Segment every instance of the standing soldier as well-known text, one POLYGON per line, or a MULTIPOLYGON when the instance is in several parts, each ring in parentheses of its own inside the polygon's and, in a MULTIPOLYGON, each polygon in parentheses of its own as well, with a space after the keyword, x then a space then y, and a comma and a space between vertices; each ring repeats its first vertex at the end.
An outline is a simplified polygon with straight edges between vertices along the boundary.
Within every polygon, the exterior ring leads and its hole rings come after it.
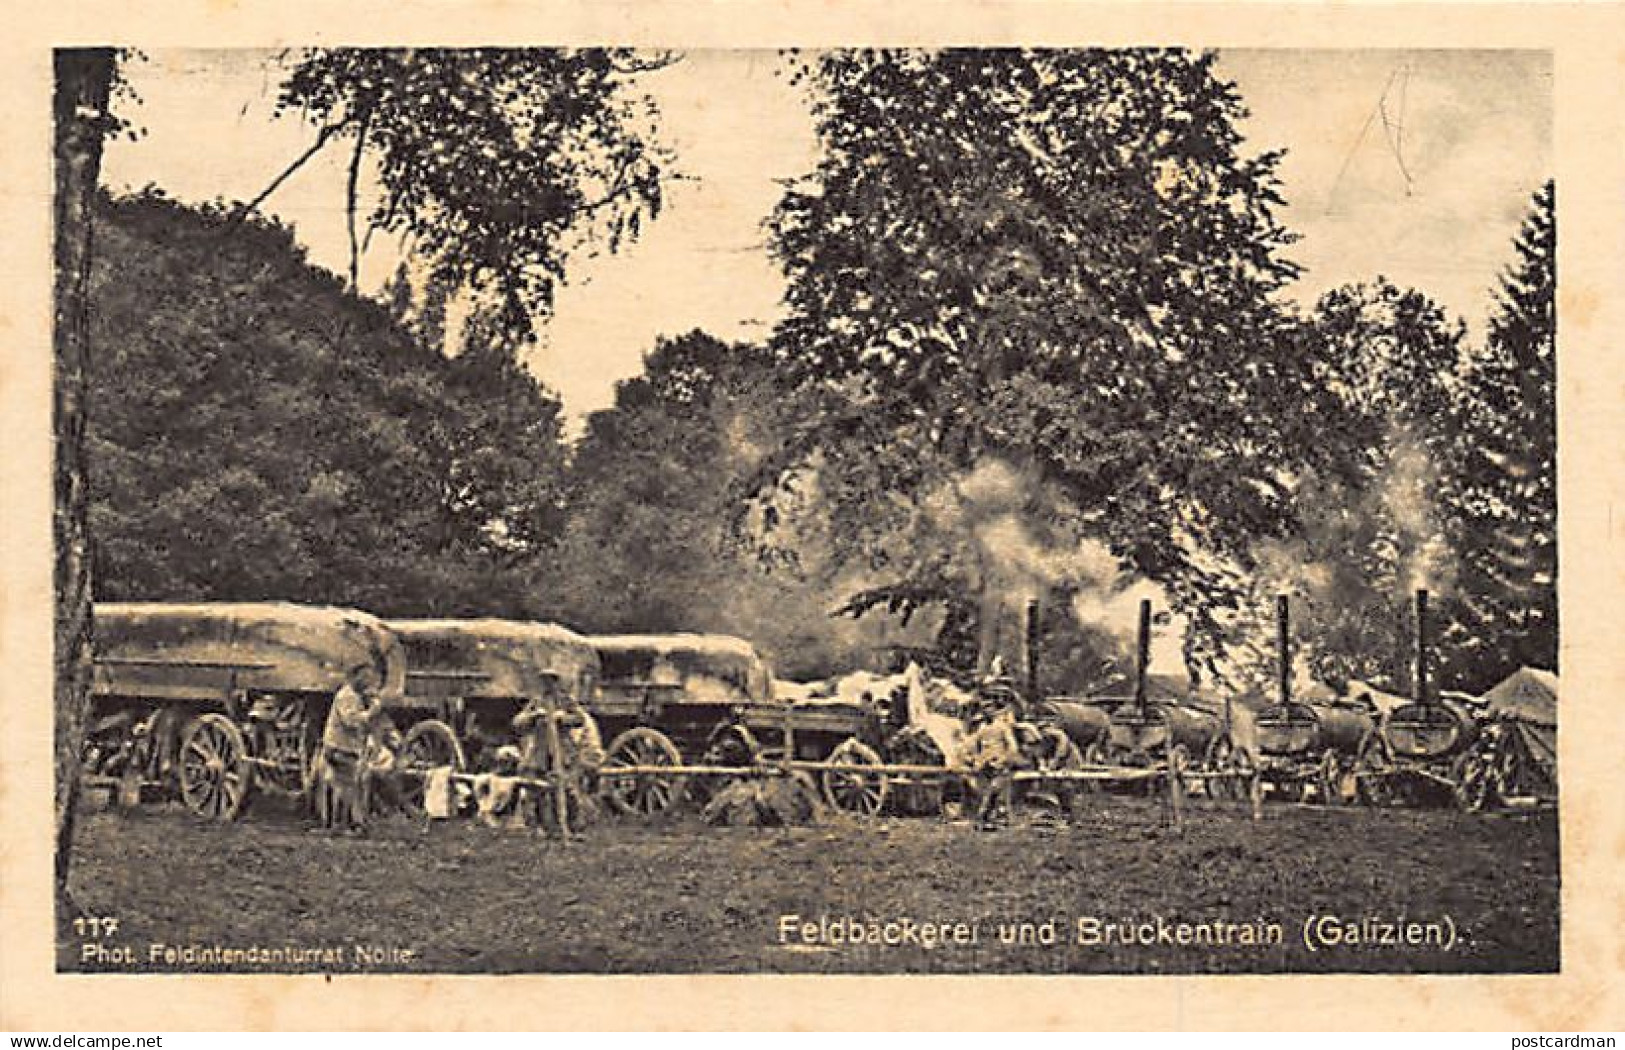
POLYGON ((560 698, 556 680, 551 679, 545 695, 532 698, 512 722, 521 739, 520 775, 551 781, 564 795, 563 806, 535 791, 528 792, 543 827, 555 827, 561 835, 572 835, 595 816, 596 807, 592 797, 597 770, 603 759, 601 738, 595 721, 574 696, 560 698))
POLYGON ((352 668, 333 700, 325 723, 320 756, 315 770, 318 814, 326 826, 344 825, 359 830, 365 823, 370 802, 368 788, 372 778, 368 767, 376 761, 376 741, 387 734, 380 722, 388 722, 378 691, 382 682, 378 670, 368 662, 352 668))

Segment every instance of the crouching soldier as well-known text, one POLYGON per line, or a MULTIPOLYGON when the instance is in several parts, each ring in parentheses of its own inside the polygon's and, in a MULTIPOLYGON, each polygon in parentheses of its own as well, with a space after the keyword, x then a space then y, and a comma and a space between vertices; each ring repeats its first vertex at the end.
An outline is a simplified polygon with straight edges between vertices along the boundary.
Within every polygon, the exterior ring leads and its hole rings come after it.
POLYGON ((597 775, 604 756, 597 723, 574 696, 559 697, 557 690, 549 690, 549 695, 533 698, 514 719, 513 726, 522 741, 519 773, 523 777, 546 780, 562 788, 564 800, 561 806, 555 792, 527 791, 539 824, 562 835, 573 835, 597 817, 597 775))

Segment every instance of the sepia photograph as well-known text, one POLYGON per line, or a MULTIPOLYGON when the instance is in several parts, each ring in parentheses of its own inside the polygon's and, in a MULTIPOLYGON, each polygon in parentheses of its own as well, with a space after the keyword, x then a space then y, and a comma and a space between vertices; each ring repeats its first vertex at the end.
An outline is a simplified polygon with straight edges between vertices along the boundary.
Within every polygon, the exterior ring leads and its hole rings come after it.
POLYGON ((1621 1016, 1617 696, 1619 383, 1608 357, 1625 233, 1618 69, 1601 13, 1484 6, 1481 12, 945 4, 939 26, 906 11, 622 4, 377 19, 358 10, 268 23, 257 6, 176 6, 143 30, 72 6, 29 22, 0 81, 19 118, 0 165, 9 188, 3 474, 8 748, 0 757, 0 1030, 478 1029, 1494 1029, 1574 1033, 1621 1016))
POLYGON ((55 70, 58 969, 118 973, 1551 973, 1559 970, 1556 250, 1551 53, 1537 50, 1205 50, 1170 48, 719 50, 309 47, 274 49, 57 49, 55 70))

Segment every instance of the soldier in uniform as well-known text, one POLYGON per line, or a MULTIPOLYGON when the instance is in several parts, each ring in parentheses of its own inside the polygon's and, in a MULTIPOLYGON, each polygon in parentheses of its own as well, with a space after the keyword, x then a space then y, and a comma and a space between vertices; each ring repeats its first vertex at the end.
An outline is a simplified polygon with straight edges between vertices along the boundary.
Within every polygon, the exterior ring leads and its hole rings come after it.
POLYGON ((364 827, 371 805, 371 789, 386 764, 380 754, 397 734, 389 720, 378 691, 382 683, 378 670, 369 663, 353 667, 334 697, 325 723, 317 772, 317 812, 326 826, 344 825, 353 829, 364 827))

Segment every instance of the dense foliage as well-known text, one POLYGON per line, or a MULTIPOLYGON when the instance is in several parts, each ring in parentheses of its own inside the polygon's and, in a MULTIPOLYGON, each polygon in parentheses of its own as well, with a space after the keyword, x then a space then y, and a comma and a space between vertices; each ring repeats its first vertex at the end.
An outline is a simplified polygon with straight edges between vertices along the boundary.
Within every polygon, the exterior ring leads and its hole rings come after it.
POLYGON ((1097 613, 1136 578, 1154 580, 1189 623, 1185 657, 1194 674, 1259 678, 1271 591, 1285 590, 1309 601, 1300 622, 1314 674, 1409 689, 1407 608, 1414 588, 1431 587, 1446 618, 1445 684, 1481 688, 1521 661, 1552 665, 1551 430, 1549 221, 1530 220, 1485 354, 1423 293, 1382 280, 1332 291, 1302 316, 1281 301, 1296 272, 1284 255, 1293 237, 1277 223, 1276 153, 1247 153, 1237 126, 1246 109, 1209 56, 1162 50, 1091 51, 824 52, 801 60, 823 147, 817 170, 788 189, 772 221, 773 246, 788 272, 790 314, 773 341, 784 382, 802 410, 758 482, 814 484, 828 495, 836 555, 878 578, 850 598, 849 611, 945 606, 944 644, 959 651, 1000 645, 996 623, 1020 595, 1066 596, 1097 613))
POLYGON ((1420 292, 1401 290, 1385 281, 1335 290, 1323 297, 1304 324, 1308 353, 1341 406, 1343 428, 1322 438, 1350 470, 1342 479, 1308 477, 1296 492, 1298 524, 1292 538, 1263 548, 1264 584, 1286 588, 1308 600, 1296 632, 1307 646, 1311 671, 1336 685, 1354 677, 1402 690, 1412 689, 1412 593, 1420 587, 1433 591, 1439 685, 1481 691, 1521 666, 1557 667, 1554 188, 1550 182, 1537 193, 1516 242, 1484 343, 1470 344, 1463 328, 1420 292))
MULTIPOLYGON (((1341 469, 1308 473, 1294 485, 1295 528, 1289 538, 1255 545, 1258 565, 1251 608, 1267 619, 1273 612, 1272 594, 1286 592, 1298 599, 1294 627, 1311 673, 1335 686, 1356 679, 1398 688, 1409 682, 1412 638, 1409 616, 1415 589, 1426 588, 1445 599, 1455 583, 1454 557, 1446 538, 1448 508, 1440 494, 1454 444, 1453 407, 1461 391, 1460 374, 1467 351, 1465 327, 1422 293, 1379 278, 1370 284, 1345 286, 1325 293, 1301 323, 1298 339, 1320 385, 1338 408, 1318 439, 1322 450, 1341 469)), ((1271 638, 1269 624, 1244 624, 1250 642, 1271 638)), ((1268 665, 1276 658, 1272 648, 1258 656, 1268 665)))
POLYGON ((571 464, 567 523, 553 557, 549 591, 561 616, 594 631, 714 631, 752 638, 786 677, 821 677, 871 660, 870 646, 910 638, 929 643, 931 635, 911 636, 878 619, 862 625, 829 618, 846 580, 837 579, 815 496, 783 494, 746 512, 745 489, 794 411, 776 399, 771 356, 760 346, 724 342, 697 331, 662 341, 646 356, 642 375, 618 383, 614 406, 592 415, 571 464), (767 523, 796 537, 793 556, 758 542, 767 523))
POLYGON ((1515 258, 1504 273, 1484 352, 1470 362, 1460 405, 1451 476, 1452 538, 1459 555, 1456 619, 1447 637, 1453 662, 1490 682, 1521 665, 1556 667, 1558 647, 1557 570, 1556 285, 1555 185, 1549 181, 1536 195, 1515 243, 1515 258))
POLYGON ((547 616, 593 631, 709 630, 749 636, 798 678, 875 662, 875 646, 924 643, 961 670, 1018 643, 1024 599, 1043 598, 1046 688, 1079 691, 1126 669, 1122 627, 1147 592, 1183 616, 1189 669, 1240 684, 1271 676, 1273 594, 1297 595, 1299 651, 1316 677, 1409 689, 1409 595, 1423 585, 1438 597, 1443 686, 1482 689, 1521 663, 1556 663, 1555 410, 1553 188, 1536 195, 1483 346, 1424 293, 1380 279, 1329 291, 1311 310, 1288 307, 1290 234, 1277 223, 1276 155, 1242 149, 1242 102, 1204 54, 1134 51, 823 52, 800 61, 824 148, 816 170, 787 187, 769 232, 788 275, 788 315, 767 347, 725 343, 699 331, 659 342, 572 448, 563 443, 558 403, 517 363, 574 243, 594 181, 572 134, 602 140, 583 155, 633 168, 601 233, 629 232, 658 199, 661 161, 612 97, 640 59, 611 53, 310 52, 284 98, 380 155, 390 196, 368 222, 419 233, 431 267, 405 267, 376 304, 305 262, 288 229, 216 208, 189 209, 152 195, 104 203, 93 295, 99 346, 91 440, 100 595, 113 599, 276 598, 361 605, 383 613, 547 616), (576 159, 502 172, 497 194, 478 193, 478 154, 534 147, 576 159), (448 338, 449 303, 471 287, 492 292, 448 338), (467 95, 517 87, 536 95, 527 109, 467 95), (548 94, 569 69, 588 101, 548 94))
POLYGON ((358 605, 392 613, 517 612, 527 603, 525 564, 559 525, 564 460, 556 401, 509 358, 472 352, 451 360, 415 341, 379 306, 349 294, 333 276, 306 264, 288 229, 257 221, 233 222, 218 208, 190 209, 153 195, 102 203, 92 295, 97 359, 90 438, 100 597, 112 599, 283 599, 358 605))
POLYGON ((1245 111, 1233 87, 1215 76, 1212 56, 1173 51, 832 52, 807 59, 824 153, 815 173, 788 191, 773 220, 773 243, 788 272, 790 315, 774 342, 789 379, 816 407, 778 465, 793 470, 816 448, 849 550, 889 573, 925 600, 986 589, 986 569, 932 543, 920 506, 945 489, 950 493, 990 458, 1004 462, 1033 485, 1026 516, 1056 545, 1102 542, 1124 568, 1161 581, 1198 623, 1191 656, 1202 663, 1216 657, 1215 614, 1240 600, 1239 584, 1215 568, 1218 559, 1247 560, 1252 542, 1291 528, 1290 477, 1313 460, 1319 444, 1298 439, 1316 425, 1324 398, 1297 350, 1276 295, 1295 272, 1281 253, 1292 238, 1277 222, 1276 154, 1245 154, 1236 124, 1245 111))

